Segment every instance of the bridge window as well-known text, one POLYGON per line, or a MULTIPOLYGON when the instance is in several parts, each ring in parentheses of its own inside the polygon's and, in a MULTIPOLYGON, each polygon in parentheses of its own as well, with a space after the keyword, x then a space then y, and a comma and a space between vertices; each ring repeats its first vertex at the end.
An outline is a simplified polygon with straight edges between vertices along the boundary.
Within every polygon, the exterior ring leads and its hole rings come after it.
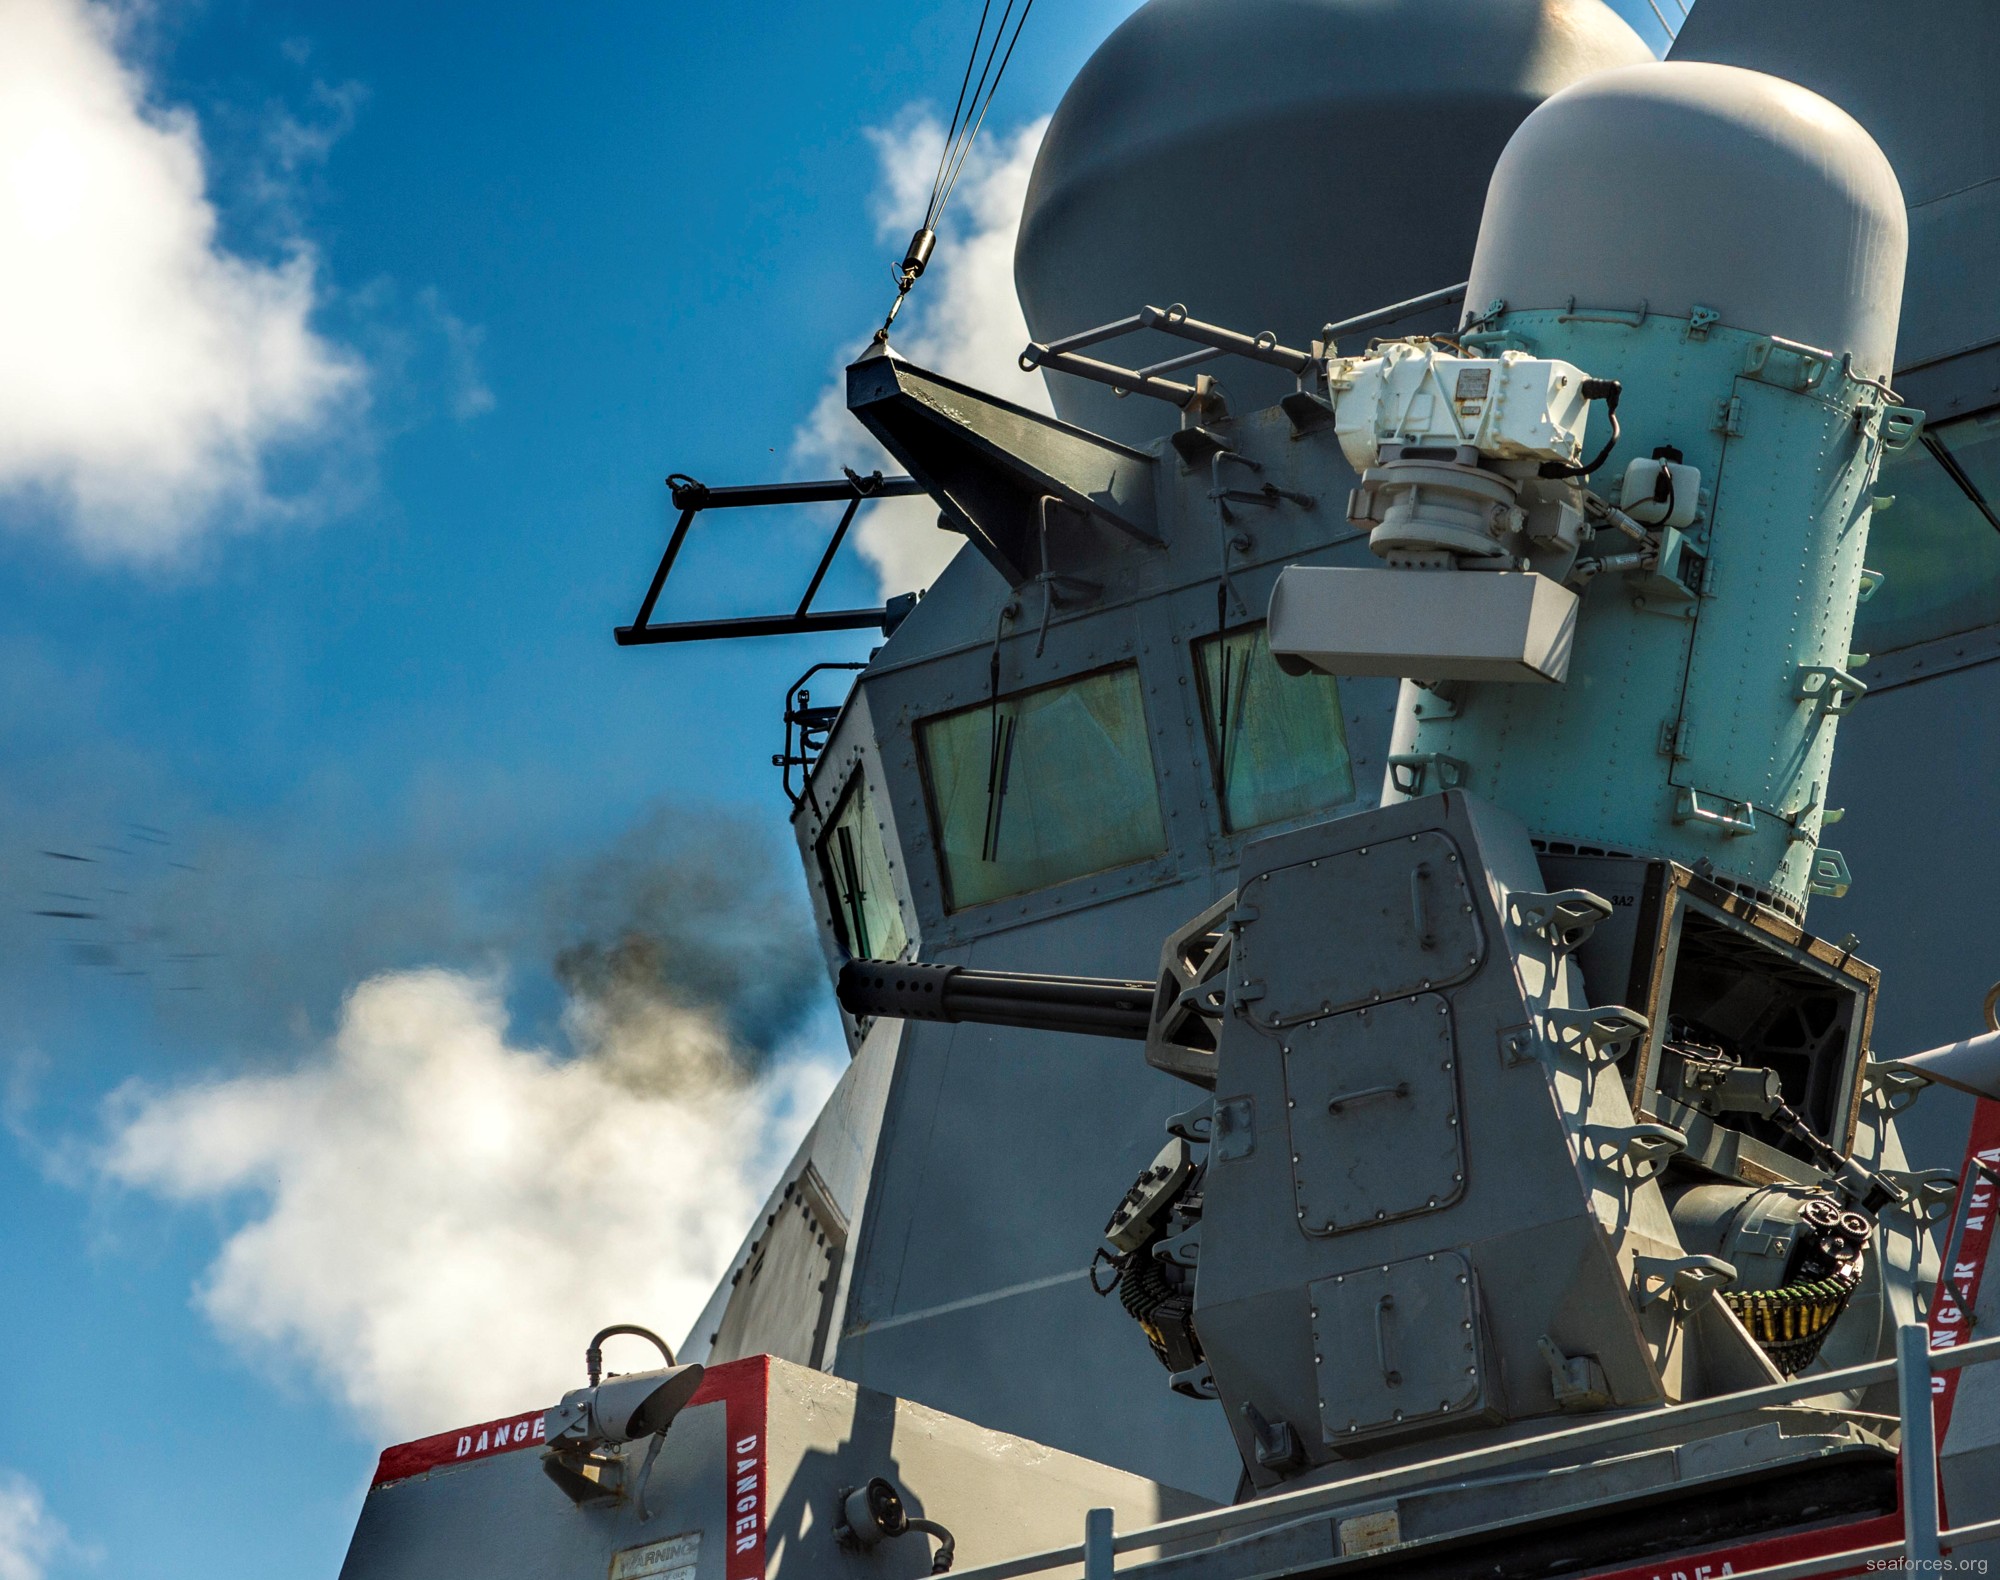
POLYGON ((2000 620, 2000 408, 1936 425, 1906 451, 1886 457, 1876 489, 1877 497, 1893 496, 1894 504, 1873 516, 1866 562, 1884 575, 1883 585, 1859 610, 1855 641, 1858 650, 1879 654, 1979 628, 2000 620))
POLYGON ((950 908, 962 909, 1160 855, 1166 846, 1139 675, 1130 664, 930 718, 920 724, 918 734, 950 908))
POLYGON ((1233 832, 1328 810, 1354 798, 1354 784, 1338 687, 1333 677, 1316 674, 1292 678, 1280 671, 1270 653, 1265 627, 1260 625, 1208 638, 1195 646, 1210 763, 1225 826, 1233 832))
POLYGON ((844 792, 832 820, 821 836, 818 849, 824 883, 832 908, 835 935, 844 951, 852 957, 888 960, 899 959, 909 940, 897 896, 881 825, 863 773, 857 770, 844 792))

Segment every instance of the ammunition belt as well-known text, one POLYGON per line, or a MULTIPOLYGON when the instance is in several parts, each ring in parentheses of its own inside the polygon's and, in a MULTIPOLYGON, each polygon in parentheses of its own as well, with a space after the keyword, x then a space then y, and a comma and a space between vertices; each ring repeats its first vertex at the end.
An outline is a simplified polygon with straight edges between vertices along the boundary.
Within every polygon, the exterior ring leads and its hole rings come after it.
POLYGON ((1844 1309, 1860 1279, 1859 1265, 1828 1279, 1761 1290, 1724 1290, 1720 1296, 1759 1345, 1785 1375, 1795 1375, 1816 1357, 1830 1329, 1844 1309))

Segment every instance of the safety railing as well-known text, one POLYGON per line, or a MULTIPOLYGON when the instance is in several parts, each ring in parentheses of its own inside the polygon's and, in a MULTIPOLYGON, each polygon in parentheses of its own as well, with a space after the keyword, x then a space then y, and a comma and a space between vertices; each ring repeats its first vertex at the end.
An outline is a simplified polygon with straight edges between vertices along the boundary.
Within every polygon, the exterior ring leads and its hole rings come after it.
POLYGON ((2000 1537, 2000 1518, 1949 1530, 1941 1529, 1932 1382, 1935 1374, 2000 1357, 2000 1337, 1933 1352, 1925 1326, 1913 1323, 1898 1328, 1895 1357, 1684 1404, 1663 1406, 1332 1483, 1285 1493, 1123 1532, 1114 1531, 1111 1509, 1090 1510, 1081 1542, 958 1573, 955 1580, 1009 1580, 1082 1564, 1085 1580, 1113 1580, 1118 1554, 1182 1546, 1210 1537, 1225 1541, 1300 1517, 1311 1516, 1545 1455, 1593 1448, 1656 1432, 1663 1426, 1685 1426, 1757 1409, 1897 1381, 1901 1425, 1900 1484, 1904 1529, 1902 1540, 1825 1554, 1734 1575, 1733 1580, 1780 1580, 1847 1573, 1896 1559, 1912 1570, 1937 1571, 1945 1551, 2000 1537))
POLYGON ((863 502, 923 494, 925 488, 910 477, 885 477, 878 471, 863 477, 849 468, 841 480, 724 487, 712 487, 679 473, 667 478, 674 505, 680 514, 632 624, 615 628, 614 637, 619 646, 653 645, 831 631, 875 629, 890 635, 918 601, 914 593, 893 597, 883 607, 827 611, 811 609, 812 604, 863 502), (797 605, 790 612, 711 619, 654 623, 652 616, 696 517, 705 510, 771 507, 841 502, 846 506, 797 605))

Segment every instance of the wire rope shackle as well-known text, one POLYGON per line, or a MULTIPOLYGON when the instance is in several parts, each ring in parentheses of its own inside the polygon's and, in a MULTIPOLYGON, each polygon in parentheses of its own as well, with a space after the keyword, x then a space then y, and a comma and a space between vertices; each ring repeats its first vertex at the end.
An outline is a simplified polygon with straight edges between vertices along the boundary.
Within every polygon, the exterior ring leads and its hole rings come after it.
POLYGON ((928 265, 937 244, 939 222, 998 89, 1034 0, 1023 0, 1016 16, 1016 0, 1003 0, 1003 12, 988 36, 992 0, 983 0, 981 13, 964 71, 950 126, 947 130, 922 224, 915 230, 902 262, 893 269, 898 292, 873 342, 886 345, 888 333, 907 296, 928 265))

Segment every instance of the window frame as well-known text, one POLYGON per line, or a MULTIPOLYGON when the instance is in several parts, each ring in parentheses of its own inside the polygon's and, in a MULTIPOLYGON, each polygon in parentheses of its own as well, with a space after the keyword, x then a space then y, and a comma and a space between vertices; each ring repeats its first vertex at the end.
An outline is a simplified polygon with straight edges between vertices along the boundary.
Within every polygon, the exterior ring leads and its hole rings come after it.
MULTIPOLYGON (((1984 495, 1949 441, 1952 428, 1977 422, 2000 427, 2000 402, 1991 402, 1928 419, 1919 440, 1904 453, 1936 472, 1931 485, 1944 484, 1962 510, 1994 531, 1995 547, 2000 550, 2000 500, 1984 495)), ((1868 644, 1872 657, 1889 658, 1922 650, 1936 643, 1958 641, 2000 625, 2000 607, 1986 620, 1952 626, 1948 616, 1944 622, 1952 628, 1884 641, 1882 632, 1871 631, 1866 603, 1857 613, 1854 642, 1868 644)), ((1899 524, 1893 509, 1878 513, 1870 525, 1868 558, 1876 561, 1886 531, 1894 533, 1899 524)), ((1885 457, 1870 488, 1875 495, 1884 495, 1896 481, 1889 466, 1903 456, 1885 457)), ((1886 590, 1891 601, 1898 595, 1894 566, 1884 568, 1886 590)), ((2000 577, 1994 577, 1987 585, 2000 585, 2000 577)))
POLYGON ((854 764, 831 803, 831 810, 820 819, 811 844, 821 889, 826 899, 829 924, 835 945, 844 958, 899 960, 909 954, 916 933, 909 907, 897 883, 895 857, 887 837, 880 839, 885 873, 889 881, 887 899, 904 937, 895 956, 882 956, 857 952, 841 896, 843 888, 830 856, 830 848, 837 837, 850 804, 863 797, 872 803, 881 799, 869 783, 865 759, 854 764))
POLYGON ((1214 798, 1216 825, 1223 840, 1237 843, 1266 831, 1334 816, 1339 808, 1354 806, 1361 797, 1357 760, 1347 732, 1347 697, 1339 686, 1339 677, 1326 676, 1333 684, 1348 786, 1346 798, 1321 807, 1314 807, 1239 826, 1231 816, 1221 750, 1228 744, 1212 736, 1217 722, 1204 653, 1211 645, 1256 632, 1268 632, 1268 620, 1250 620, 1192 637, 1184 643, 1195 686, 1197 744, 1207 762, 1209 785, 1214 798))
POLYGON ((1169 799, 1161 780, 1159 742, 1146 682, 1146 668, 1137 654, 1125 654, 1091 667, 1000 692, 997 696, 917 716, 907 726, 924 805, 926 833, 929 837, 941 908, 946 925, 994 907, 1013 905, 1024 907, 1032 900, 1064 909, 1071 888, 1115 875, 1161 869, 1173 860, 1174 842, 1169 826, 1169 799), (925 728, 939 721, 1065 687, 1077 686, 1099 677, 1129 671, 1136 687, 1142 725, 1139 736, 1144 744, 1160 838, 1159 848, 1142 856, 1072 874, 1046 883, 962 903, 955 896, 941 808, 925 728))

